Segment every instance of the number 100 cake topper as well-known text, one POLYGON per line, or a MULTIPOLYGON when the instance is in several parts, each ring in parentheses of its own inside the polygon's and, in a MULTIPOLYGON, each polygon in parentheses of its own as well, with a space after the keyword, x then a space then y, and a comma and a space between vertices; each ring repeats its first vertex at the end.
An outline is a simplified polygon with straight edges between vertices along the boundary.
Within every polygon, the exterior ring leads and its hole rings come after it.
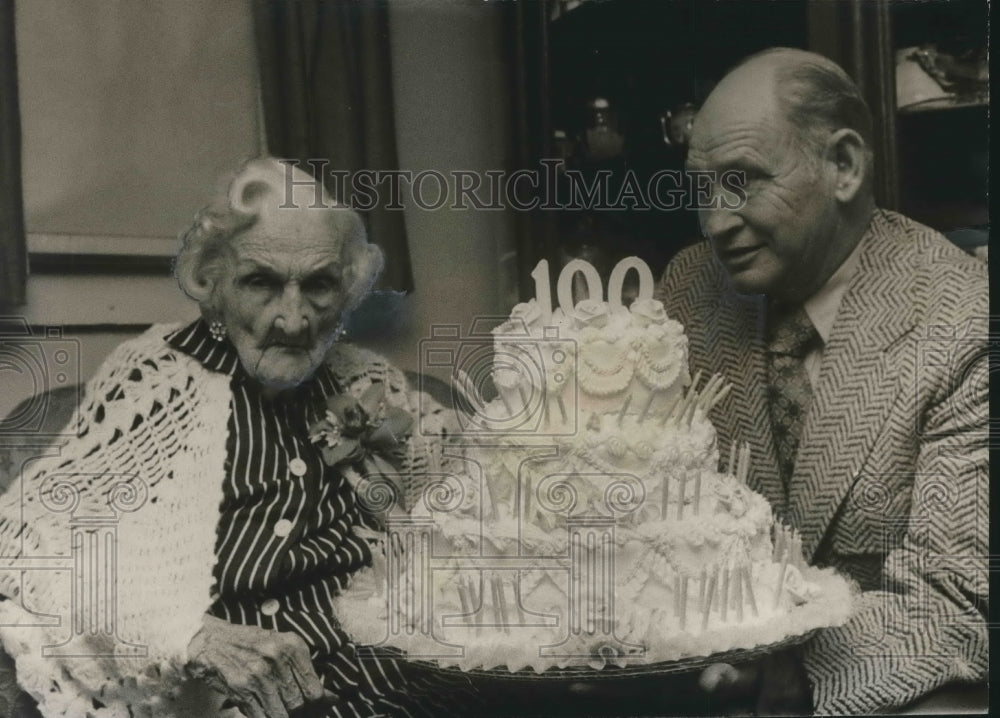
MULTIPOLYGON (((614 266, 609 279, 607 301, 613 311, 625 309, 622 299, 625 276, 631 270, 635 270, 639 279, 639 288, 637 299, 653 299, 654 279, 649 266, 640 258, 632 256, 621 260, 614 266)), ((577 273, 582 274, 587 285, 589 300, 603 301, 603 283, 595 267, 587 261, 575 258, 565 265, 557 280, 557 299, 562 312, 568 315, 573 311, 572 282, 577 273)), ((546 323, 551 322, 553 312, 548 260, 542 259, 531 273, 535 283, 535 297, 546 323)))

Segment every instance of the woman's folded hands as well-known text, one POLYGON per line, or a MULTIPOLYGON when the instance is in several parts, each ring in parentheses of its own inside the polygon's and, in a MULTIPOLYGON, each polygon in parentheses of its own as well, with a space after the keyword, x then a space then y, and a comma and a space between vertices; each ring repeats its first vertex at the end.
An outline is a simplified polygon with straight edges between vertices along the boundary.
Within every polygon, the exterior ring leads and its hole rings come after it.
POLYGON ((287 718, 291 712, 310 704, 335 698, 324 687, 312 664, 307 645, 298 635, 249 626, 233 624, 221 619, 206 615, 201 628, 191 641, 188 651, 190 674, 224 693, 249 718, 287 718))

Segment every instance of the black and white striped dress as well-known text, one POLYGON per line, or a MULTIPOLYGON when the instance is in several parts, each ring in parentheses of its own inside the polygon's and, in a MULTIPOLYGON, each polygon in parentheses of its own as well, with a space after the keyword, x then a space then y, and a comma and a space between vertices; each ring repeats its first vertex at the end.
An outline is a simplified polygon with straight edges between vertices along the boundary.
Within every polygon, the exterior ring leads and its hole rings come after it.
POLYGON ((478 701, 470 687, 451 680, 442 683, 426 675, 417 675, 404 663, 385 658, 363 660, 332 614, 333 597, 346 587, 352 573, 371 563, 371 545, 354 534, 354 526, 372 527, 344 476, 326 465, 308 435, 308 427, 324 415, 326 398, 342 390, 329 367, 323 365, 310 380, 275 400, 264 399, 257 385, 241 367, 235 347, 227 340, 214 341, 205 322, 200 319, 166 338, 170 345, 199 361, 207 369, 229 375, 232 394, 227 430, 223 502, 217 531, 214 602, 211 613, 230 622, 298 634, 309 646, 316 671, 328 689, 341 698, 328 712, 328 716, 423 715, 470 714, 478 701))

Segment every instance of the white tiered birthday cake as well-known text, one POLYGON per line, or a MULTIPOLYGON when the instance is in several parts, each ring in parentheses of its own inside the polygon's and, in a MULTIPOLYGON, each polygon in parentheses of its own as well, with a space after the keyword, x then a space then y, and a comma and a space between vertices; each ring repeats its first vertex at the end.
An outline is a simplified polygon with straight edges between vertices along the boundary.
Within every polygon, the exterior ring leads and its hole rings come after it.
MULTIPOLYGON (((851 608, 851 588, 832 572, 806 567, 797 535, 774 523, 767 499, 748 488, 749 450, 732 451, 721 473, 715 433, 705 414, 729 391, 717 375, 702 383, 689 375, 684 331, 653 298, 649 268, 629 260, 640 275, 639 297, 626 310, 619 301, 583 300, 570 311, 549 309, 545 300, 516 306, 509 320, 493 332, 495 398, 487 402, 473 395, 466 402, 479 431, 450 449, 445 470, 428 479, 424 497, 407 516, 390 517, 386 557, 361 574, 338 602, 338 619, 359 643, 404 649, 411 656, 465 669, 502 667, 512 670, 672 661, 769 644, 845 621, 851 608), (518 430, 532 420, 530 433, 518 430)), ((468 395, 472 381, 459 374, 468 395)))

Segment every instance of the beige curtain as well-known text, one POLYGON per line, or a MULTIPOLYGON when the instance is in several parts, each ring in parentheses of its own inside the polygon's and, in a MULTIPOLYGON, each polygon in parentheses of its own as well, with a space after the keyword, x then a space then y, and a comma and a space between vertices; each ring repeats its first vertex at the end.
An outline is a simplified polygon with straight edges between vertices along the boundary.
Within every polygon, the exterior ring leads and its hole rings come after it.
MULTIPOLYGON (((302 160, 328 160, 328 169, 354 173, 360 170, 390 171, 398 169, 392 94, 387 4, 383 2, 354 2, 347 0, 254 0, 254 20, 260 66, 262 100, 268 151, 274 156, 302 160)), ((399 290, 412 290, 413 282, 402 211, 383 208, 387 201, 380 201, 376 207, 364 213, 371 239, 382 247, 387 257, 382 285, 399 290)), ((328 187, 343 201, 351 200, 350 191, 339 193, 326 177, 328 187)))
POLYGON ((18 96, 14 12, 14 0, 0 0, 0 307, 14 307, 24 304, 27 267, 21 179, 21 140, 18 96))

